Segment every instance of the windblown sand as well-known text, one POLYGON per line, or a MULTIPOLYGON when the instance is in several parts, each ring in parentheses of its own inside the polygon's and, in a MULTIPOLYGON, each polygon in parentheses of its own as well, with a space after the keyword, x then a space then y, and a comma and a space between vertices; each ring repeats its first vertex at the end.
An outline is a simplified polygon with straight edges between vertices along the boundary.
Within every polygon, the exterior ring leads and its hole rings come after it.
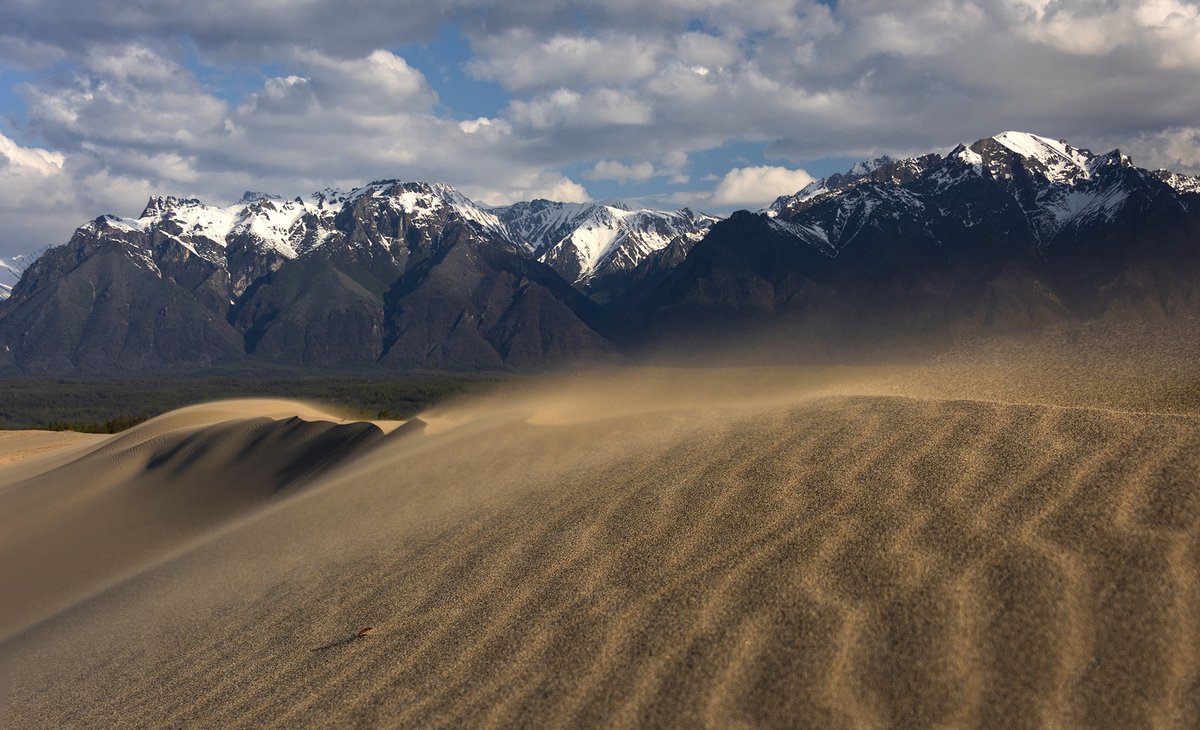
POLYGON ((626 371, 560 378, 440 409, 404 426, 346 423, 304 404, 248 401, 185 409, 111 438, 0 442, 0 450, 42 451, 0 469, 0 645, 8 687, 5 722, 12 727, 148 726, 676 727, 1196 727, 1200 725, 1200 428, 1184 378, 1153 389, 1135 374, 1074 385, 1053 371, 780 369, 626 371))

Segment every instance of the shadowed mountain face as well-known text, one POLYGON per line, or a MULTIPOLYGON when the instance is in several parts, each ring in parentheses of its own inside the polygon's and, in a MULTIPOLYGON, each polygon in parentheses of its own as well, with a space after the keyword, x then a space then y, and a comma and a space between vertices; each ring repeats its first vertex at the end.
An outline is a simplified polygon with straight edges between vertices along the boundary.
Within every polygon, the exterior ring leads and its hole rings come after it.
POLYGON ((679 265, 628 302, 637 321, 656 336, 681 329, 716 328, 725 323, 786 317, 806 331, 826 337, 869 337, 983 331, 1009 331, 1104 317, 1131 317, 1154 322, 1200 308, 1200 196, 1164 181, 1164 176, 1133 167, 1128 158, 1115 151, 1101 157, 1032 135, 1005 133, 940 156, 867 162, 846 175, 834 176, 778 201, 761 214, 739 213, 716 225, 679 265))
POLYGON ((1117 150, 1101 155, 1036 135, 1008 131, 940 155, 866 161, 778 200, 760 213, 740 212, 723 221, 685 210, 670 214, 615 204, 566 204, 540 200, 494 209, 482 208, 445 185, 383 181, 350 192, 319 191, 309 203, 254 195, 227 209, 171 198, 153 198, 137 220, 104 216, 82 226, 67 245, 49 250, 31 265, 0 309, 0 369, 30 372, 92 372, 200 367, 238 361, 317 367, 339 366, 471 370, 527 369, 613 356, 620 348, 719 337, 786 322, 793 342, 879 342, 1020 331, 1108 318, 1157 323, 1200 311, 1200 180, 1173 172, 1141 170, 1117 150))
POLYGON ((373 365, 475 370, 538 367, 565 359, 605 357, 612 347, 595 331, 602 319, 596 307, 543 264, 494 217, 448 188, 417 183, 379 183, 310 208, 263 199, 230 212, 206 207, 195 201, 153 200, 137 221, 101 217, 80 228, 68 245, 51 250, 31 266, 0 314, 0 365, 29 372, 83 372, 197 367, 246 359, 307 366, 373 365))
POLYGON ((226 361, 241 356, 240 338, 222 317, 220 302, 208 287, 223 273, 204 262, 193 259, 185 262, 174 281, 169 274, 149 269, 150 261, 135 256, 132 248, 124 249, 78 234, 68 246, 50 250, 29 269, 0 321, 0 338, 4 343, 0 366, 14 366, 26 372, 107 371, 117 369, 142 370, 170 365, 198 367, 226 361))

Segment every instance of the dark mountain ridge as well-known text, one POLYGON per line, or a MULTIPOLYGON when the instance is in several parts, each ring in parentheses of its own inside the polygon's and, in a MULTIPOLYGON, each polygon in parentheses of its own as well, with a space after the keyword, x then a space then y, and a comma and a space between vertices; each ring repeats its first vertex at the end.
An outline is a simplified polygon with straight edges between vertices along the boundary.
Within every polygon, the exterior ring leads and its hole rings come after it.
POLYGON ((880 157, 812 184, 757 213, 740 212, 723 221, 689 211, 662 213, 611 203, 582 205, 535 201, 491 210, 443 185, 382 180, 351 192, 321 191, 309 202, 248 193, 238 205, 217 209, 189 199, 153 198, 136 221, 104 215, 80 227, 67 244, 48 250, 28 267, 7 301, 0 303, 0 370, 52 373, 204 368, 224 362, 308 367, 471 370, 529 369, 612 356, 675 338, 721 337, 753 327, 786 323, 789 339, 823 342, 1020 331, 1111 317, 1153 323, 1200 312, 1200 180, 1178 173, 1140 169, 1118 150, 1101 155, 1033 134, 1007 132, 950 151, 902 160, 880 157))
POLYGON ((915 333, 1004 332, 1105 317, 1133 317, 1155 322, 1200 307, 1200 196, 1136 166, 1117 150, 1102 156, 1032 135, 1007 133, 957 148, 944 157, 926 156, 909 160, 875 160, 781 198, 760 214, 740 213, 715 226, 682 263, 631 304, 644 339, 656 339, 681 330, 711 329, 785 317, 804 331, 834 337, 905 337, 915 333))

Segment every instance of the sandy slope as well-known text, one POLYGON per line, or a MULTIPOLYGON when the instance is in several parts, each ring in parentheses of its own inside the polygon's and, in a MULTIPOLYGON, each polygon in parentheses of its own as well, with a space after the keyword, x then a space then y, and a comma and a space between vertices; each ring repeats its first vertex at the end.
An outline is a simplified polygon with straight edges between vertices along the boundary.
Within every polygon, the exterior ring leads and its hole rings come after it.
POLYGON ((387 436, 372 426, 278 419, 302 408, 281 404, 176 412, 111 440, 39 477, 0 483, 0 557, 10 724, 19 727, 385 724, 408 726, 936 726, 1193 727, 1200 724, 1200 419, 1185 408, 1161 408, 1176 384, 1147 395, 1049 383, 1051 379, 942 366, 937 372, 860 369, 661 370, 568 378, 447 407, 387 436), (87 570, 46 579, 78 559, 87 570))

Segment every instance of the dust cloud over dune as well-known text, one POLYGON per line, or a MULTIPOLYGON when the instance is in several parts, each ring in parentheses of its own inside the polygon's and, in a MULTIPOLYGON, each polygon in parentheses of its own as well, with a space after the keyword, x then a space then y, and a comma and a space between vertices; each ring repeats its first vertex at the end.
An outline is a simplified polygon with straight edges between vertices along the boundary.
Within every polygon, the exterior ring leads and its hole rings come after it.
POLYGON ((905 366, 626 369, 542 379, 436 409, 403 426, 342 423, 305 404, 243 402, 180 410, 115 437, 30 453, 0 468, 0 591, 5 597, 0 649, 8 684, 7 721, 17 727, 136 725, 662 726, 1196 726, 1200 721, 1200 418, 1193 407, 1194 367, 1139 377, 1140 363, 1124 360, 1079 376, 1071 362, 1016 357, 1006 367, 948 356, 905 366))

